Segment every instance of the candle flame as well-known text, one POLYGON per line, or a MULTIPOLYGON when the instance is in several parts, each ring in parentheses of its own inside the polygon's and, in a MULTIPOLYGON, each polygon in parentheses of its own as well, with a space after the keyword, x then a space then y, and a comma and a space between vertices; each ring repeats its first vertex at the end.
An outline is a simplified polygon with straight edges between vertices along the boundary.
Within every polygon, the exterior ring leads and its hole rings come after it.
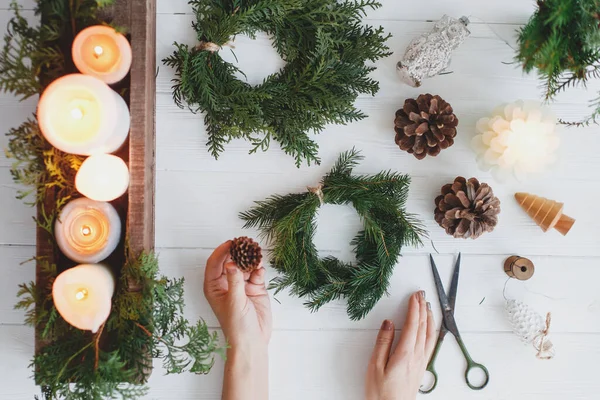
POLYGON ((85 225, 84 225, 81 230, 82 235, 85 236, 90 236, 92 232, 92 230, 89 226, 85 225))
POLYGON ((95 46, 94 49, 95 57, 98 58, 103 55, 104 51, 102 47, 100 46, 95 46))
POLYGON ((80 108, 76 107, 71 110, 71 115, 73 119, 77 119, 78 120, 82 119, 84 114, 82 110, 80 108))
POLYGON ((75 295, 76 300, 80 301, 84 300, 88 297, 88 293, 87 289, 79 289, 75 295))

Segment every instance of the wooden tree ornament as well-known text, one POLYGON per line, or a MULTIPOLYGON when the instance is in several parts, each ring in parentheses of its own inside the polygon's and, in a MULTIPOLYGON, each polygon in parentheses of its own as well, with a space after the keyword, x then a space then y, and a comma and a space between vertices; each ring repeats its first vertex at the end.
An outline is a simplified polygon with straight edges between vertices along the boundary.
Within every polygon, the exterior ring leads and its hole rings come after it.
POLYGON ((527 193, 516 193, 515 198, 519 204, 527 213, 542 229, 545 232, 553 228, 560 232, 562 235, 566 235, 575 223, 575 219, 563 214, 563 210, 564 204, 556 201, 527 193))

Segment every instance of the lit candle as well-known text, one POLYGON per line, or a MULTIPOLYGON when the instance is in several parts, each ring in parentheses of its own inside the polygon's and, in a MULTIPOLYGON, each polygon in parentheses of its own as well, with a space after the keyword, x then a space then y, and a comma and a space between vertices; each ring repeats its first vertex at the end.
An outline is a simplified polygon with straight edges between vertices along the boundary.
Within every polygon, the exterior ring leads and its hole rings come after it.
POLYGON ((120 242, 121 230, 121 221, 117 212, 111 204, 104 202, 99 202, 85 198, 80 198, 70 202, 63 208, 55 225, 55 237, 60 250, 70 259, 79 263, 97 263, 107 258, 116 248, 120 242))
POLYGON ((55 147, 67 153, 83 155, 89 155, 97 153, 111 153, 119 149, 127 138, 130 125, 130 114, 124 99, 103 82, 94 77, 78 74, 71 74, 63 77, 50 84, 41 96, 38 107, 37 115, 41 131, 46 139, 55 147))
POLYGON ((480 168, 486 171, 490 171, 497 180, 502 182, 515 178, 520 181, 526 180, 529 176, 541 173, 556 160, 556 151, 559 146, 559 140, 556 130, 556 118, 550 109, 537 102, 531 101, 519 101, 498 107, 490 118, 483 118, 478 121, 477 126, 478 135, 473 138, 472 145, 478 156, 477 160, 480 168))
POLYGON ((120 158, 116 156, 108 154, 92 155, 83 162, 76 176, 75 182, 77 190, 87 198, 98 201, 112 201, 121 196, 127 191, 129 184, 130 177, 128 168, 125 162, 120 158))
POLYGON ((96 333, 109 316, 112 305, 112 298, 115 287, 115 280, 113 274, 107 266, 98 264, 84 264, 67 270, 60 274, 53 283, 52 293, 55 306, 60 315, 70 324, 78 329, 91 331, 96 333))
POLYGON ((117 32, 111 27, 98 25, 89 27, 80 32, 76 37, 73 43, 72 50, 72 57, 75 64, 79 71, 84 74, 94 76, 109 84, 113 84, 122 80, 128 73, 131 67, 132 59, 132 51, 129 43, 125 36, 117 32))

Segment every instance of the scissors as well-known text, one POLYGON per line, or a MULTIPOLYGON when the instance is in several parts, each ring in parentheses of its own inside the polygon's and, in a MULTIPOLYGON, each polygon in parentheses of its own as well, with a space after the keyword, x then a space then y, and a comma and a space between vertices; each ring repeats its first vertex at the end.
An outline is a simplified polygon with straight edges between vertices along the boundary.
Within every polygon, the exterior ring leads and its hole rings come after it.
POLYGON ((468 386, 473 390, 480 390, 486 387, 489 381, 489 373, 487 369, 484 365, 474 362, 467 350, 458 330, 454 316, 454 312, 459 276, 461 258, 461 254, 459 254, 454 270, 450 288, 449 296, 446 294, 433 257, 430 254, 430 260, 434 278, 442 311, 443 318, 437 343, 430 361, 426 370, 430 372, 434 378, 433 386, 426 390, 420 390, 421 393, 426 394, 430 393, 436 388, 438 381, 438 375, 435 369, 435 362, 446 335, 449 331, 454 336, 467 362, 467 367, 465 373, 465 379, 468 386), (475 369, 479 369, 483 371, 485 376, 485 380, 482 385, 478 386, 472 384, 469 380, 469 372, 475 369))

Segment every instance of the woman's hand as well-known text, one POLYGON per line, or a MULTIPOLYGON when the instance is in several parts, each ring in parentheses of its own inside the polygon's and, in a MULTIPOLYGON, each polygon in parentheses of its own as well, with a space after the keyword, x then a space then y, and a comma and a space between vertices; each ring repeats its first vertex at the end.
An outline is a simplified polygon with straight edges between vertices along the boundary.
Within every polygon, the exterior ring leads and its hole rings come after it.
POLYGON ((251 273, 243 273, 230 258, 231 242, 226 242, 217 248, 207 261, 204 284, 204 292, 207 299, 219 321, 229 346, 223 384, 223 400, 268 400, 268 347, 272 330, 272 317, 269 297, 265 284, 265 269, 261 266, 251 273))
POLYGON ((366 400, 415 400, 428 363, 436 343, 436 329, 430 304, 426 302, 424 292, 417 292, 410 297, 407 318, 396 349, 392 351, 392 345, 394 340, 395 330, 393 322, 389 320, 384 321, 378 334, 374 350, 368 368, 366 383, 366 400))
POLYGON ((241 345, 245 346, 255 344, 266 348, 270 340, 272 328, 272 317, 269 297, 265 285, 265 269, 261 266, 251 273, 242 273, 231 259, 230 254, 231 242, 228 241, 217 248, 207 261, 204 284, 204 292, 207 299, 219 321, 230 346, 241 345))

